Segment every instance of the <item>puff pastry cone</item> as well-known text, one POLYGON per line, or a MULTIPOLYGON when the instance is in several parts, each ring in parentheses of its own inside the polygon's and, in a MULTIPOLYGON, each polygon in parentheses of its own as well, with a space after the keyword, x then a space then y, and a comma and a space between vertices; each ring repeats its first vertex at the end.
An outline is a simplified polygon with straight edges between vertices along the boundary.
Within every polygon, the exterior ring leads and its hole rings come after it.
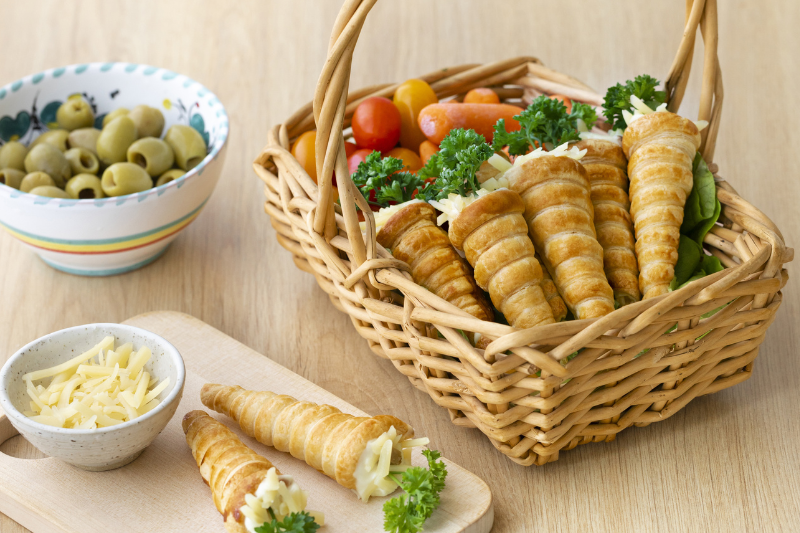
POLYGON ((623 150, 628 159, 628 173, 630 180, 631 215, 633 220, 636 240, 635 249, 640 272, 639 286, 645 300, 668 292, 678 257, 679 230, 683 220, 685 202, 693 186, 692 163, 701 142, 701 137, 695 123, 669 111, 663 111, 640 116, 626 128, 623 138, 623 150))
POLYGON ((580 161, 586 171, 591 190, 591 198, 594 210, 594 224, 598 241, 603 249, 603 261, 605 274, 613 292, 615 300, 621 307, 640 300, 639 281, 639 272, 635 252, 635 246, 628 194, 627 160, 619 143, 610 140, 596 139, 586 139, 571 145, 587 152, 580 161))
POLYGON ((603 249, 597 240, 594 225, 594 212, 591 200, 590 187, 586 171, 578 161, 566 156, 544 155, 516 164, 504 174, 513 189, 523 198, 525 208, 524 215, 534 244, 566 304, 577 319, 596 318, 614 311, 613 292, 606 278, 603 268, 603 249))
POLYGON ((484 294, 476 284, 470 267, 452 246, 446 232, 436 224, 436 210, 426 202, 417 201, 408 203, 388 219, 377 234, 377 241, 392 252, 393 256, 409 265, 414 281, 450 303, 479 319, 490 321, 494 319, 494 312, 484 294))
MULTIPOLYGON (((282 475, 272 463, 242 443, 233 432, 203 411, 197 410, 186 414, 182 424, 187 443, 200 469, 201 476, 211 489, 214 503, 224 519, 226 530, 230 533, 252 533, 256 527, 272 520, 269 509, 279 521, 291 513, 306 510, 307 495, 290 476, 282 475)), ((312 513, 318 523, 322 524, 322 514, 312 513)))
POLYGON ((400 472, 411 464, 411 449, 428 444, 428 438, 413 439, 413 430, 404 422, 392 416, 356 417, 342 412, 333 406, 320 405, 267 391, 261 392, 246 390, 238 386, 207 384, 201 389, 201 400, 206 406, 235 420, 247 435, 264 444, 302 460, 346 488, 353 489, 365 503, 372 496, 386 496, 399 487, 389 476, 390 472, 400 472))
POLYGON ((494 305, 506 318, 509 324, 517 328, 525 328, 554 323, 553 313, 541 287, 543 275, 541 266, 535 256, 535 251, 527 232, 527 226, 523 217, 524 205, 518 194, 508 189, 499 189, 477 199, 465 207, 455 219, 450 221, 449 230, 450 242, 458 249, 464 251, 467 259, 474 268, 476 283, 488 292, 494 305))
MULTIPOLYGON (((542 273, 543 275, 541 285, 545 298, 550 306, 552 311, 555 322, 559 322, 565 319, 568 310, 564 301, 560 296, 553 280, 546 268, 542 267, 542 273)), ((534 255, 541 265, 542 263, 541 258, 536 254, 534 255)))

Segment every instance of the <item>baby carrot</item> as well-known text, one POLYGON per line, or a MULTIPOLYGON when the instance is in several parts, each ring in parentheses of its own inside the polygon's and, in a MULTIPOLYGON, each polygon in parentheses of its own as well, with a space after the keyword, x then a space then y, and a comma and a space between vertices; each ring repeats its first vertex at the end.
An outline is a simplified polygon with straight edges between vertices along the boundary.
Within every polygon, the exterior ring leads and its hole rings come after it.
POLYGON ((419 153, 422 164, 425 165, 430 157, 435 153, 439 151, 438 146, 430 141, 426 140, 420 144, 419 149, 419 153))
POLYGON ((490 144, 493 136, 493 129, 498 120, 505 119, 507 132, 519 130, 520 124, 512 118, 523 110, 515 105, 503 104, 438 103, 427 106, 419 113, 418 122, 421 130, 431 142, 438 145, 451 130, 457 128, 472 129, 483 136, 490 144))

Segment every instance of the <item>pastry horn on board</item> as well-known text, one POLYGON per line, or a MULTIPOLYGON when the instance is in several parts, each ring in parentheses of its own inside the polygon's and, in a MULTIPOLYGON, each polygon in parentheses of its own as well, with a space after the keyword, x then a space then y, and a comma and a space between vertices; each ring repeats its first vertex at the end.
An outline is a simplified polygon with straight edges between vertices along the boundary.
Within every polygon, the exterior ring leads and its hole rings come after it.
POLYGON ((520 164, 516 164, 505 173, 513 191, 517 192, 524 200, 524 215, 534 244, 566 304, 577 319, 596 318, 614 311, 613 292, 606 278, 603 268, 603 250, 597 240, 594 225, 594 213, 586 171, 579 162, 568 156, 543 155, 526 160, 520 164))
POLYGON ((204 405, 235 420, 247 434, 264 444, 290 454, 322 472, 344 487, 353 489, 365 503, 371 496, 386 496, 399 486, 389 476, 389 472, 400 472, 411 464, 411 448, 429 443, 427 439, 413 439, 413 430, 404 422, 392 416, 358 417, 344 413, 332 406, 297 400, 287 395, 246 390, 238 386, 207 384, 201 390, 201 399, 204 405))
MULTIPOLYGON (((228 533, 248 533, 274 517, 281 521, 288 514, 305 510, 307 497, 304 491, 296 484, 291 476, 282 475, 272 463, 242 443, 234 433, 203 411, 195 410, 185 415, 182 424, 186 440, 199 467, 202 478, 210 487, 216 507, 223 516, 228 533), (275 517, 269 514, 270 509, 275 517)), ((319 524, 322 517, 317 513, 315 518, 319 524)))
POLYGON ((615 301, 621 306, 640 300, 639 281, 639 272, 636 257, 628 194, 627 161, 620 144, 611 140, 597 139, 586 139, 572 145, 587 152, 580 161, 587 173, 591 189, 591 198, 594 210, 594 224, 598 241, 603 249, 604 271, 614 294, 615 301))
POLYGON ((535 251, 527 232, 527 226, 523 217, 524 205, 518 194, 507 189, 499 189, 477 199, 464 208, 456 218, 450 221, 449 232, 450 240, 455 247, 464 251, 469 262, 475 269, 475 279, 479 286, 488 292, 493 303, 513 327, 524 329, 540 325, 554 323, 553 312, 543 293, 541 285, 543 276, 541 267, 535 256, 535 251))
POLYGON ((693 187, 692 163, 701 142, 701 136, 695 124, 691 121, 671 112, 665 111, 640 116, 626 128, 623 138, 623 149, 628 159, 628 173, 630 180, 631 215, 633 220, 636 239, 635 249, 640 272, 639 285, 644 299, 667 293, 674 274, 674 268, 678 259, 679 232, 683 219, 685 202, 693 187))
POLYGON ((414 281, 447 301, 479 319, 491 321, 494 315, 493 309, 475 282, 471 269, 453 247, 445 231, 436 225, 436 210, 426 202, 409 202, 409 203, 389 218, 377 234, 377 241, 392 252, 393 256, 409 265, 414 281))

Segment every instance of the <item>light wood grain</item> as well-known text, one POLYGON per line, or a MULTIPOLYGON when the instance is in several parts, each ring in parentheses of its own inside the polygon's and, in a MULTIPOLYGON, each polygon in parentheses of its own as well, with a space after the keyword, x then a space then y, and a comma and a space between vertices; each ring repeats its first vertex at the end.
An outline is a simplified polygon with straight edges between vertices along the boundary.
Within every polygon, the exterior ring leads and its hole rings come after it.
MULTIPOLYGON (((219 188, 203 213, 159 261, 136 273, 99 281, 55 273, 6 234, 0 237, 0 359, 31 340, 56 329, 89 322, 118 321, 154 309, 173 309, 192 314, 364 410, 392 412, 432 438, 432 445, 488 482, 495 496, 495 531, 760 531, 796 529, 800 509, 800 403, 797 313, 800 295, 793 279, 756 362, 752 380, 693 403, 666 422, 623 432, 614 443, 582 446, 564 454, 556 464, 524 470, 496 452, 480 434, 451 426, 446 413, 370 352, 345 316, 336 311, 309 275, 299 272, 277 241, 263 210, 262 184, 252 174, 251 161, 266 142, 267 129, 309 101, 324 60, 330 29, 340 4, 338 0, 128 1, 24 2, 0 0, 0 34, 4 35, 0 79, 4 83, 46 68, 84 61, 116 60, 164 66, 203 82, 218 94, 231 115, 230 151, 219 188)), ((599 89, 645 71, 664 79, 683 31, 683 3, 676 0, 625 1, 463 0, 382 0, 368 19, 355 54, 351 87, 401 80, 444 66, 530 55, 599 89)), ((800 189, 794 153, 800 142, 797 102, 800 3, 789 0, 762 2, 728 0, 720 3, 720 60, 725 83, 725 101, 716 159, 722 173, 745 198, 771 216, 793 247, 800 228, 797 212, 800 189)), ((698 111, 699 49, 683 110, 691 115, 698 111)), ((24 531, 9 520, 0 520, 0 533, 24 531)))
MULTIPOLYGON (((214 507, 208 487, 203 481, 186 443, 181 424, 182 416, 195 409, 207 410, 200 400, 200 388, 206 383, 238 384, 250 390, 268 390, 321 404, 332 405, 347 413, 363 417, 365 413, 195 318, 176 312, 153 312, 132 318, 125 323, 149 330, 164 337, 180 351, 186 366, 186 380, 183 397, 174 418, 138 459, 125 467, 100 474, 79 470, 52 458, 24 462, 0 454, 0 509, 38 533, 92 533, 179 532, 212 533, 223 530, 222 517, 214 507), (26 483, 15 483, 24 476, 26 483), (127 520, 134 512, 137 519, 127 520)), ((372 498, 366 505, 356 496, 303 462, 244 436, 239 427, 223 416, 213 414, 231 428, 249 446, 264 456, 282 472, 293 476, 299 485, 308 492, 309 508, 325 514, 325 531, 336 533, 380 530, 383 520, 382 506, 386 498, 372 498)), ((488 533, 492 524, 492 496, 486 484, 474 475, 446 459, 448 469, 447 486, 441 494, 441 505, 427 525, 431 533, 488 533)), ((7 419, 0 414, 0 438, 14 430, 7 419)), ((417 448, 412 456, 414 465, 426 464, 417 448)))

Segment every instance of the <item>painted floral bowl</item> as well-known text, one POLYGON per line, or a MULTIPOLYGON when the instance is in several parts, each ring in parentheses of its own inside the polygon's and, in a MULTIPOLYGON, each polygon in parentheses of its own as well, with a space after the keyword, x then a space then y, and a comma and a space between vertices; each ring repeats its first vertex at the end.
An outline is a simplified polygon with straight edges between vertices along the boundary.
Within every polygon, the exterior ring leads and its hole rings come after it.
POLYGON ((196 218, 213 192, 223 165, 229 128, 227 113, 217 97, 199 83, 170 71, 149 66, 124 63, 93 63, 53 69, 21 79, 0 88, 0 145, 13 140, 28 144, 51 127, 57 128, 55 116, 59 105, 72 95, 81 94, 94 109, 98 128, 104 115, 120 107, 132 108, 142 103, 161 110, 165 118, 165 132, 173 124, 187 124, 199 131, 208 144, 208 155, 200 164, 182 177, 159 187, 126 196, 78 200, 51 198, 27 194, 0 183, 0 226, 31 248, 50 266, 72 274, 98 276, 119 274, 139 268, 157 259, 182 230, 196 218))

